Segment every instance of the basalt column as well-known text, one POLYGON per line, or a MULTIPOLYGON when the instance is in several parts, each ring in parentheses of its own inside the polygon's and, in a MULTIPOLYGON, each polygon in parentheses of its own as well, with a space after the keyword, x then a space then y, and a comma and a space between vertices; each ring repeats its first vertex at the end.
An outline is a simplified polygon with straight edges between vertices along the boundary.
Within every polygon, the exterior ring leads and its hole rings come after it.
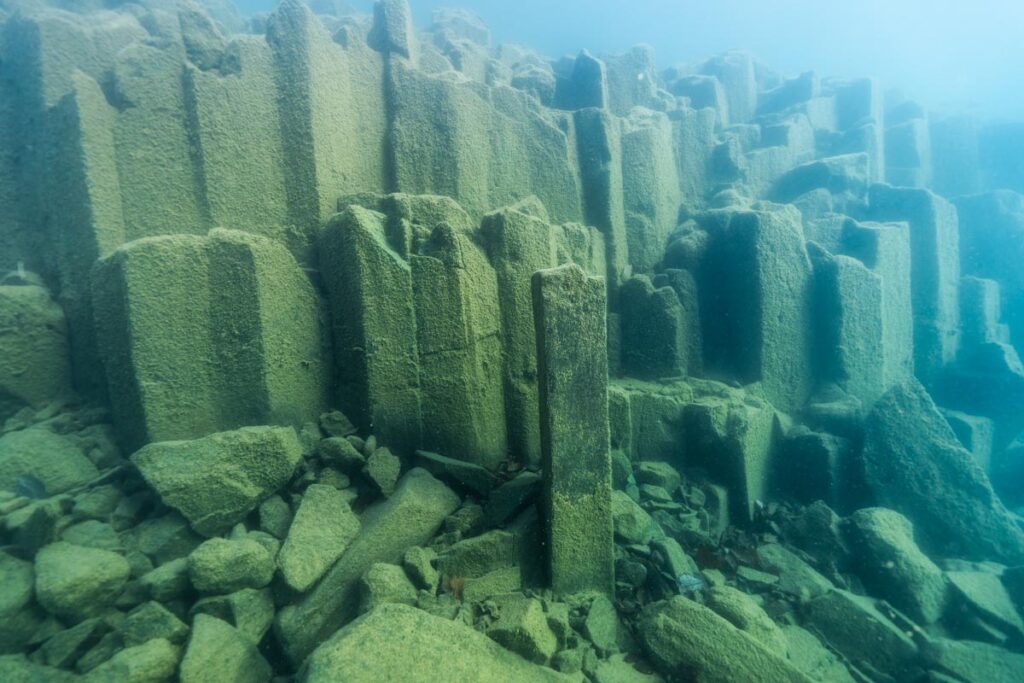
POLYGON ((577 265, 571 264, 557 268, 539 271, 533 275, 533 300, 537 342, 542 461, 544 472, 545 510, 551 584, 556 593, 566 594, 589 590, 612 593, 614 584, 614 558, 611 507, 611 470, 609 438, 606 337, 606 298, 604 281, 587 275, 577 265))

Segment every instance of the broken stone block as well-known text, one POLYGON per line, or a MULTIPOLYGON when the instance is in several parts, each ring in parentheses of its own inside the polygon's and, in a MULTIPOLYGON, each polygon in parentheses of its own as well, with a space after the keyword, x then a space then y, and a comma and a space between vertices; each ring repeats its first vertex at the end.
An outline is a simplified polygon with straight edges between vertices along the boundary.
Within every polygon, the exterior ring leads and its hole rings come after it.
POLYGON ((857 398, 866 406, 872 405, 885 391, 884 364, 877 362, 884 354, 884 309, 881 278, 856 259, 842 255, 834 256, 819 249, 813 251, 815 317, 818 326, 820 350, 817 359, 820 365, 819 374, 823 380, 835 383, 848 394, 857 398))
POLYGON ((914 375, 914 320, 912 308, 910 227, 905 223, 881 223, 844 221, 839 248, 842 253, 856 258, 881 279, 882 321, 881 351, 883 386, 887 388, 914 375))
POLYGON ((731 506, 729 513, 735 521, 752 520, 756 503, 768 499, 772 470, 771 456, 775 430, 775 411, 764 401, 732 392, 724 398, 713 396, 703 397, 686 406, 684 414, 688 465, 701 467, 729 489, 731 506))
POLYGON ((413 547, 405 552, 402 562, 402 566, 417 588, 426 590, 432 593, 436 592, 440 576, 435 564, 438 558, 437 554, 434 550, 427 548, 413 547))
POLYGON ((786 434, 782 446, 782 452, 776 463, 774 478, 779 485, 789 491, 796 499, 805 504, 821 500, 839 509, 848 509, 851 501, 863 496, 863 484, 858 485, 854 475, 855 451, 851 440, 824 432, 815 432, 802 425, 797 425, 786 434))
POLYGON ((1018 612, 1010 595, 999 576, 985 571, 948 571, 946 575, 952 590, 950 622, 967 621, 967 616, 973 614, 1011 638, 1018 639, 1024 634, 1024 620, 1018 612))
POLYGON ((384 215, 358 206, 349 206, 331 220, 321 235, 319 246, 320 264, 332 313, 339 399, 343 410, 363 432, 372 432, 401 453, 416 446, 420 439, 420 413, 419 378, 415 311, 413 306, 411 270, 400 247, 393 245, 384 215))
POLYGON ((728 586, 716 586, 707 592, 707 606, 738 629, 747 633, 772 653, 785 653, 787 649, 786 639, 779 627, 751 597, 739 590, 728 586))
POLYGON ((714 76, 721 84, 728 106, 728 124, 746 123, 755 116, 758 100, 754 61, 750 54, 739 50, 733 50, 708 60, 701 69, 702 74, 714 76))
POLYGON ((509 531, 495 529, 455 543, 443 552, 439 558, 439 569, 446 577, 479 577, 493 570, 515 564, 517 556, 517 542, 516 535, 509 531))
POLYGON ((778 576, 777 590, 793 597, 801 603, 825 593, 833 587, 831 582, 808 564, 795 553, 784 546, 776 543, 760 545, 757 550, 757 558, 762 568, 778 576))
POLYGON ((269 683, 273 674, 271 668, 257 648, 256 643, 226 622, 205 614, 197 614, 194 620, 192 634, 181 662, 180 679, 182 683, 213 683, 227 681, 251 681, 255 683, 269 683))
POLYGON ((427 544, 444 520, 459 505, 459 499, 453 492, 423 469, 415 468, 403 476, 391 497, 369 508, 363 515, 361 532, 316 586, 300 601, 279 611, 275 623, 276 636, 285 653, 294 664, 300 662, 326 637, 352 618, 357 607, 359 580, 375 562, 397 563, 409 547, 427 544))
POLYGON ((215 432, 256 424, 300 424, 324 413, 329 379, 327 339, 320 302, 308 278, 284 246, 271 240, 236 231, 215 229, 208 236, 172 235, 134 241, 119 248, 95 269, 92 287, 95 319, 119 436, 130 450, 152 442, 197 438, 215 432))
POLYGON ((499 484, 499 479, 494 473, 480 465, 450 458, 423 450, 416 452, 416 464, 436 476, 453 484, 458 488, 468 490, 480 495, 486 495, 499 484))
POLYGON ((277 559, 278 566, 285 581, 290 587, 299 592, 305 592, 318 580, 343 553, 360 530, 359 520, 350 509, 344 495, 332 486, 313 484, 306 489, 277 559))
POLYGON ((588 108, 605 108, 608 103, 608 79, 604 62, 594 57, 587 50, 582 50, 577 56, 567 77, 559 78, 555 95, 556 105, 563 109, 574 110, 588 108))
POLYGON ((635 544, 644 545, 651 541, 657 530, 656 524, 649 514, 624 492, 620 491, 613 491, 611 495, 611 514, 615 538, 626 544, 635 544))
POLYGON ((197 440, 166 442, 150 444, 134 454, 132 460, 150 486, 158 493, 165 504, 179 511, 197 532, 209 536, 224 532, 243 518, 288 481, 303 453, 295 431, 289 427, 247 427, 235 431, 218 433, 197 440))
POLYGON ((208 614, 229 624, 236 628, 253 642, 260 642, 269 628, 274 617, 274 603, 270 588, 262 589, 244 589, 227 595, 204 597, 197 601, 189 613, 193 617, 200 614, 208 614))
POLYGON ((559 593, 573 593, 588 589, 611 593, 614 587, 614 568, 611 496, 612 492, 608 418, 605 285, 600 279, 587 276, 579 266, 571 265, 537 272, 533 278, 533 298, 536 324, 542 448, 545 480, 544 503, 552 589, 559 593))
POLYGON ((32 563, 15 557, 5 552, 0 552, 0 654, 14 654, 22 651, 32 638, 42 621, 42 613, 33 604, 34 575, 32 563))
POLYGON ((374 19, 368 42, 372 47, 386 54, 396 54, 411 60, 416 60, 416 40, 410 8, 406 0, 381 0, 374 5, 374 19))
POLYGON ((85 653, 110 631, 110 626, 99 618, 92 618, 81 622, 73 627, 59 632, 49 638, 39 649, 37 656, 47 665, 65 669, 72 669, 80 657, 85 653))
POLYGON ((1024 535, 992 489, 987 476, 965 451, 925 390, 915 379, 892 388, 878 403, 867 419, 863 454, 865 481, 881 505, 899 511, 911 521, 920 543, 926 551, 941 549, 969 559, 994 559, 1014 563, 1024 560, 1024 535))
POLYGON ((811 263, 806 250, 799 211, 792 207, 760 203, 755 209, 732 212, 726 225, 712 233, 701 288, 702 329, 706 332, 704 347, 708 369, 725 373, 743 383, 760 382, 766 398, 779 410, 790 411, 802 406, 812 390, 811 335, 811 263))
POLYGON ((360 601, 358 610, 360 614, 368 612, 382 604, 393 603, 399 603, 409 605, 415 605, 417 600, 417 591, 402 568, 398 565, 383 563, 374 563, 360 580, 360 601))
POLYGON ((303 683, 329 683, 340 680, 353 683, 369 683, 389 678, 400 680, 415 671, 437 671, 454 680, 500 680, 516 683, 568 681, 572 679, 550 669, 533 664, 506 649, 483 634, 456 621, 433 616, 421 610, 404 605, 386 603, 339 631, 318 647, 301 669, 297 679, 303 683))
POLYGON ((79 547, 62 541, 43 547, 35 557, 35 587, 36 597, 42 607, 55 616, 76 622, 88 617, 101 614, 114 603, 124 589, 130 574, 130 566, 123 556, 110 551, 79 547))
POLYGON ((63 310, 51 299, 47 290, 39 286, 0 285, 0 344, 5 349, 0 363, 0 423, 26 407, 37 409, 44 407, 48 402, 68 396, 71 386, 71 374, 67 326, 63 310))
POLYGON ((810 602, 804 608, 807 627, 819 634, 825 643, 845 657, 854 667, 883 672, 899 680, 912 675, 918 655, 917 648, 912 638, 888 619, 875 607, 872 600, 836 588, 810 602))
POLYGON ((378 489, 385 496, 389 496, 393 491, 401 471, 401 460, 385 447, 374 449, 367 459, 364 474, 378 489))
POLYGON ((947 201, 927 190, 873 185, 869 191, 869 214, 872 219, 884 221, 907 221, 910 230, 912 303, 914 318, 914 334, 915 374, 926 384, 933 380, 940 369, 954 359, 958 344, 959 309, 958 296, 960 274, 958 224, 956 208, 947 201))
POLYGON ((848 532, 851 537, 851 550, 861 579, 874 595, 885 599, 923 626, 933 623, 943 615, 949 596, 946 580, 938 566, 922 553, 914 541, 912 523, 898 512, 882 508, 867 508, 855 512, 848 520, 848 532))
POLYGON ((930 667, 967 683, 987 683, 991 681, 1003 681, 1020 680, 1024 675, 1024 655, 1019 654, 991 644, 968 641, 957 641, 941 638, 930 640, 923 648, 923 654, 930 667))
POLYGON ((815 636, 805 629, 794 625, 783 625, 781 629, 786 637, 788 658, 791 663, 814 680, 823 683, 855 683, 855 679, 850 674, 846 667, 835 654, 828 650, 815 636))
POLYGON ((171 680, 176 673, 181 655, 180 648, 163 639, 158 638, 137 646, 124 649, 102 664, 92 670, 82 678, 86 683, 100 683, 104 681, 122 681, 126 683, 148 683, 152 681, 162 681, 171 680))
POLYGON ((176 616, 159 603, 150 601, 141 605, 128 614, 117 629, 123 639, 124 644, 129 647, 140 645, 155 638, 163 638, 174 644, 182 645, 189 633, 189 627, 176 616))
POLYGON ((542 478, 539 474, 527 471, 522 473, 493 490, 488 497, 484 509, 484 516, 485 524, 490 527, 499 527, 503 525, 529 505, 533 503, 539 495, 542 488, 542 478))
POLYGON ((615 607, 609 598, 599 594, 590 604, 583 625, 583 633, 590 642, 601 653, 611 653, 618 650, 619 620, 615 607))
POLYGON ((530 284, 533 272, 554 266, 556 257, 555 232, 547 221, 519 210, 516 206, 486 215, 481 225, 481 233, 491 262, 494 266, 498 283, 498 303, 500 308, 503 360, 503 372, 510 453, 519 461, 534 465, 540 464, 540 429, 537 410, 537 370, 536 341, 530 284))
POLYGON ((73 439, 41 427, 35 427, 0 435, 0 490, 14 490, 20 477, 27 475, 36 478, 42 485, 46 496, 62 493, 90 482, 99 476, 99 471, 73 439))
POLYGON ((501 328, 497 276, 482 250, 465 235, 442 223, 420 247, 418 254, 411 257, 413 296, 416 311, 424 445, 428 449, 482 465, 492 470, 506 458, 507 440, 502 372, 501 328))
POLYGON ((647 276, 635 276, 623 284, 620 290, 621 318, 622 369, 627 375, 644 379, 657 379, 687 374, 690 364, 688 337, 685 327, 685 312, 674 289, 665 285, 656 290, 647 276))
POLYGON ((256 541, 247 539, 231 540, 220 538, 214 538, 204 542, 189 555, 188 562, 189 575, 192 585, 202 594, 223 594, 232 593, 245 588, 262 588, 271 582, 274 570, 274 559, 266 549, 256 541))
POLYGON ((670 679, 687 671, 697 676, 697 680, 716 681, 755 680, 765 682, 807 683, 811 680, 775 653, 771 652, 752 636, 738 629, 710 609, 682 596, 678 596, 666 601, 653 603, 644 608, 639 617, 638 634, 641 645, 659 672, 670 679))
POLYGON ((558 648, 557 638, 550 628, 542 606, 539 600, 522 596, 512 596, 511 599, 500 601, 498 619, 486 629, 488 636, 509 650, 536 664, 546 664, 558 648))

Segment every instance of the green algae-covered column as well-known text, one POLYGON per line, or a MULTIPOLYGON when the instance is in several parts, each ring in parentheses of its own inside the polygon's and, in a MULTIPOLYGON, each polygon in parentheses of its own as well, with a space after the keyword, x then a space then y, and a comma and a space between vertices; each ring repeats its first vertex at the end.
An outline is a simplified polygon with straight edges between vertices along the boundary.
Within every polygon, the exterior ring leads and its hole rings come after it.
POLYGON ((585 591, 599 591, 611 594, 614 586, 614 553, 611 508, 611 473, 608 414, 605 283, 600 278, 588 277, 578 265, 573 264, 536 272, 533 277, 533 299, 537 340, 541 442, 545 484, 545 508, 550 574, 553 590, 563 594, 585 591))

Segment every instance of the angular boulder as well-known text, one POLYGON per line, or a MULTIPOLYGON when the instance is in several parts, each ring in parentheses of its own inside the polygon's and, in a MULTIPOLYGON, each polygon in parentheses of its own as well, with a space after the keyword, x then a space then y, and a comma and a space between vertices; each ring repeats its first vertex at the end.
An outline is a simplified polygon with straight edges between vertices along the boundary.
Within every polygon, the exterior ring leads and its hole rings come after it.
POLYGON ((345 551, 352 540, 359 532, 360 522, 351 510, 343 494, 332 486, 315 484, 307 487, 278 557, 278 565, 285 582, 296 591, 302 592, 309 589, 345 551))
POLYGON ((120 555, 110 551, 86 548, 63 542, 58 542, 42 548, 35 558, 36 597, 42 607, 53 615, 75 622, 91 616, 100 614, 114 603, 126 585, 130 572, 129 563, 120 555))
POLYGON ((670 600, 651 604, 642 611, 638 624, 639 642, 661 674, 672 680, 685 680, 700 683, 728 683, 732 681, 759 681, 763 683, 809 683, 811 679, 765 647, 752 636, 738 629, 711 610, 685 597, 678 596, 670 600))
POLYGON ((302 448, 294 429, 287 427, 247 427, 234 431, 217 433, 197 440, 162 442, 148 445, 133 455, 131 459, 149 485, 158 493, 165 504, 179 511, 199 534, 211 536, 227 531, 289 480, 302 454, 302 448))
POLYGON ((6 434, 0 437, 0 490, 13 489, 21 475, 30 475, 36 478, 43 484, 46 493, 51 495, 64 492, 72 488, 86 484, 99 476, 99 471, 72 439, 43 428, 31 428, 6 434))
POLYGON ((348 683, 369 683, 386 680, 396 683, 417 683, 428 672, 431 680, 440 683, 459 683, 463 681, 476 681, 480 683, 522 683, 570 681, 570 677, 530 662, 505 649, 484 635, 458 622, 433 616, 415 608, 398 604, 384 604, 343 628, 315 650, 301 669, 297 678, 301 683, 332 683, 339 680, 348 683))
POLYGON ((1024 563, 1024 535, 994 491, 986 475, 960 443, 924 388, 917 380, 909 380, 894 387, 882 397, 866 421, 863 454, 865 480, 880 505, 896 510, 910 519, 924 549, 976 560, 996 560, 1011 564, 1024 563))

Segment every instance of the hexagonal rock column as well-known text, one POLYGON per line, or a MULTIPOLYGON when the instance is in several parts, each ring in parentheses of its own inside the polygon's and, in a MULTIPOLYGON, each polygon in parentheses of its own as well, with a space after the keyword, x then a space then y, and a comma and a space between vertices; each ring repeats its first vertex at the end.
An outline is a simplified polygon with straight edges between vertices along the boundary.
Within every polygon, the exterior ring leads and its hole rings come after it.
POLYGON ((320 302, 309 280, 283 245, 244 232, 216 229, 207 236, 175 235, 147 238, 131 242, 100 261, 93 275, 94 316, 118 432, 126 448, 136 449, 149 442, 191 439, 248 425, 300 424, 319 415, 326 407, 329 375, 325 328, 320 302))
POLYGON ((614 552, 611 507, 611 471, 608 412, 605 284, 600 278, 588 277, 579 266, 571 264, 557 268, 539 271, 533 275, 533 297, 537 342, 542 456, 545 485, 544 510, 546 519, 550 577, 554 591, 565 594, 591 590, 612 594, 614 583, 614 552))

